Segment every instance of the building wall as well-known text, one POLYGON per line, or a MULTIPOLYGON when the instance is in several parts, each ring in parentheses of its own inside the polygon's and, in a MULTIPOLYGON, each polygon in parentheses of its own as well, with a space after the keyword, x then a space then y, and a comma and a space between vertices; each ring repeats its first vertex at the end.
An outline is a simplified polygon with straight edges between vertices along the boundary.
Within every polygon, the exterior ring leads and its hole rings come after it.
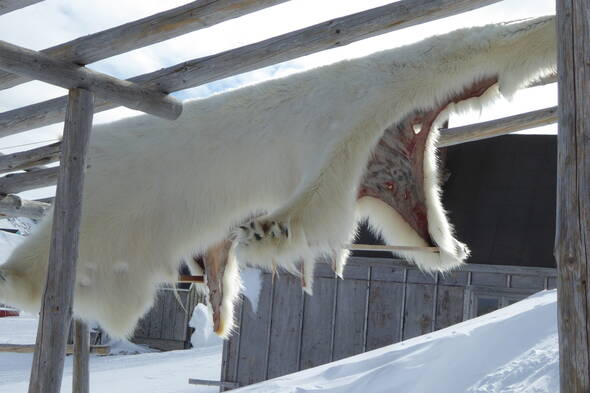
POLYGON ((556 135, 508 135, 486 140, 449 147, 446 156, 446 167, 451 175, 444 186, 444 206, 449 211, 450 219, 454 225, 459 239, 469 245, 472 251, 469 263, 548 267, 555 267, 553 248, 555 231, 556 181, 556 135))

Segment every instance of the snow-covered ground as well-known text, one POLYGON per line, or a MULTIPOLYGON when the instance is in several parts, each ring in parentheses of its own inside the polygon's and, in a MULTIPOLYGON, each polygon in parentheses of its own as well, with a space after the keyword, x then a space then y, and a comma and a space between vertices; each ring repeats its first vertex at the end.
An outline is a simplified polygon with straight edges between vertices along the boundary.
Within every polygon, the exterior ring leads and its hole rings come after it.
MULTIPOLYGON (((558 393, 558 355, 556 317, 556 291, 544 291, 509 307, 437 332, 315 368, 240 389, 235 392, 282 392, 377 393, 381 392, 428 393, 558 393)), ((170 393, 183 393, 218 392, 217 388, 188 385, 188 378, 220 380, 221 346, 217 344, 190 350, 161 353, 144 353, 136 355, 91 356, 91 393, 137 392, 170 393)), ((15 393, 26 392, 32 355, 0 353, 0 393, 15 393)), ((0 343, 33 343, 37 320, 29 315, 12 318, 0 318, 0 343)), ((62 392, 71 392, 71 358, 68 356, 62 392)))

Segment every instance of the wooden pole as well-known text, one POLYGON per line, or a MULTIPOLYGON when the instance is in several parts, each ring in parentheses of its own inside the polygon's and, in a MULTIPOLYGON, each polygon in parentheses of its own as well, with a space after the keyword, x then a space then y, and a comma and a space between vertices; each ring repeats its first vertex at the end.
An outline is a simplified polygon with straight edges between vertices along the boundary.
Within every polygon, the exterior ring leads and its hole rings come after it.
POLYGON ((50 204, 41 202, 25 200, 16 195, 0 195, 0 215, 11 217, 25 217, 35 219, 41 219, 50 207, 50 204))
POLYGON ((74 320, 74 349, 73 372, 73 393, 89 393, 89 369, 90 335, 88 325, 84 322, 80 320, 74 320))
POLYGON ((0 68, 5 70, 69 89, 76 88, 81 88, 90 90, 102 98, 111 100, 129 108, 138 110, 168 119, 176 120, 182 111, 182 103, 175 98, 159 91, 141 86, 131 82, 118 79, 66 61, 55 59, 43 53, 14 45, 0 40, 0 68))
POLYGON ((543 109, 479 123, 463 126, 440 130, 440 135, 437 146, 440 148, 494 137, 554 123, 557 121, 557 107, 552 107, 543 109))
POLYGON ((73 297, 75 282, 84 173, 86 168, 86 156, 93 115, 93 93, 83 89, 71 89, 69 93, 69 101, 64 130, 63 154, 58 181, 55 203, 47 279, 43 297, 38 328, 35 354, 33 360, 29 389, 29 393, 59 393, 61 386, 67 337, 72 315, 73 297))
POLYGON ((586 0, 557 0, 558 83, 558 105, 559 109, 557 187, 557 215, 555 249, 558 271, 558 322, 560 357, 560 377, 561 393, 590 393, 590 289, 589 285, 590 253, 590 61, 590 3, 586 0))

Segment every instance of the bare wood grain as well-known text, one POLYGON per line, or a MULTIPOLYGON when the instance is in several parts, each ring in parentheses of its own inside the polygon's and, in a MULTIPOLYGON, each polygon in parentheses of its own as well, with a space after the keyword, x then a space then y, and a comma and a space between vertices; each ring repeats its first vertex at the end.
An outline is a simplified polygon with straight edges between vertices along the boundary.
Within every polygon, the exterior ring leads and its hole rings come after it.
POLYGON ((29 150, 0 155, 0 173, 5 173, 38 166, 58 161, 59 159, 61 148, 61 142, 57 142, 52 144, 29 150))
POLYGON ((43 53, 20 47, 0 40, 0 68, 5 70, 66 88, 83 88, 89 90, 102 97, 111 100, 127 107, 145 112, 168 119, 176 119, 182 111, 182 103, 176 99, 163 93, 137 85, 131 82, 122 80, 61 60, 55 59, 43 53))
MULTIPOLYGON (((501 0, 402 0, 383 6, 335 19, 246 46, 205 57, 188 61, 154 72, 129 79, 131 81, 169 93, 193 87, 325 50, 342 46, 364 39, 471 10, 495 3, 501 0)), ((67 98, 61 97, 55 99, 6 112, 0 114, 0 137, 55 123, 62 121, 67 98)), ((96 112, 112 109, 118 105, 97 99, 95 107, 96 112)))
POLYGON ((1 15, 20 9, 28 6, 34 4, 35 4, 40 2, 44 0, 0 0, 0 15, 1 15))
MULTIPOLYGON (((80 65, 86 65, 113 56, 153 44, 232 19, 272 6, 288 1, 287 0, 199 0, 163 12, 103 31, 76 39, 41 51, 49 56, 80 65)), ((26 82, 32 79, 19 75, 0 71, 0 90, 12 87, 26 82)), ((23 0, 4 0, 9 3, 23 3, 23 0)), ((42 0, 28 0, 28 3, 38 2, 42 0)), ((0 2, 0 15, 2 12, 2 2, 0 2)))
POLYGON ((1 177, 0 178, 0 194, 14 194, 25 191, 53 185, 55 185, 58 179, 59 167, 54 167, 50 168, 46 168, 24 173, 19 173, 11 174, 1 177))
POLYGON ((51 205, 47 203, 25 200, 16 195, 6 195, 4 196, 0 195, 0 215, 11 217, 25 217, 33 219, 41 219, 49 209, 51 205))
POLYGON ((558 324, 560 355, 560 392, 565 393, 590 392, 590 295, 588 283, 590 264, 590 61, 590 5, 587 0, 557 0, 559 127, 558 131, 557 204, 555 252, 558 268, 558 324))
POLYGON ((437 146, 440 148, 494 137, 545 125, 557 122, 557 107, 552 107, 494 120, 458 127, 440 130, 440 136, 437 146))
POLYGON ((74 343, 73 378, 72 393, 89 393, 89 364, 90 342, 90 334, 88 326, 84 321, 78 320, 74 320, 74 343))
POLYGON ((73 296, 75 282, 84 175, 86 167, 86 155, 92 122, 93 94, 85 89, 70 89, 70 97, 64 131, 64 140, 62 164, 60 168, 55 204, 47 278, 42 303, 37 335, 36 350, 33 359, 29 389, 29 393, 59 393, 61 386, 67 337, 72 316, 73 296))

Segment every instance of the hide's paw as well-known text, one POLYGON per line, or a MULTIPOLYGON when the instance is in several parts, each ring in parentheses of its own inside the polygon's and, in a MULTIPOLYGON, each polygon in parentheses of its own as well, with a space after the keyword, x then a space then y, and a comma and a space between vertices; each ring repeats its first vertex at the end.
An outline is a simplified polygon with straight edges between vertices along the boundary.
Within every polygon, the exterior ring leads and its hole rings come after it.
POLYGON ((241 246, 260 245, 268 243, 276 243, 277 245, 288 240, 290 236, 290 231, 289 224, 285 222, 261 217, 263 218, 255 219, 246 224, 239 227, 238 241, 241 246))

